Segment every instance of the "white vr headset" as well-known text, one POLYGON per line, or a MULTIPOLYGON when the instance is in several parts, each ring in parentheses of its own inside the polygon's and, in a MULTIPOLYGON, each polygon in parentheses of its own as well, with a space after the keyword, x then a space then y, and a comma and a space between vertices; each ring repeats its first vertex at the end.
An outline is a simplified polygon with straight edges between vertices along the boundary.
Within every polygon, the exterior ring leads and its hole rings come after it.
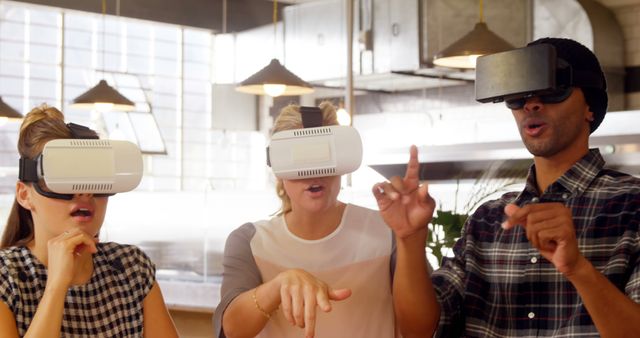
MULTIPOLYGON (((24 182, 33 182, 36 190, 42 195, 48 197, 68 200, 72 199, 74 194, 90 193, 99 196, 107 196, 132 190, 137 187, 142 177, 143 167, 141 153, 138 146, 128 141, 89 139, 79 137, 72 139, 55 139, 46 143, 41 154, 34 159, 20 158, 19 179, 24 182)), ((75 137, 79 128, 88 128, 81 126, 69 124, 75 137)))
POLYGON ((272 169, 276 177, 283 179, 298 179, 329 176, 335 176, 350 173, 358 169, 362 161, 362 142, 358 132, 354 127, 336 125, 317 127, 322 121, 322 114, 320 109, 316 107, 300 107, 305 128, 281 131, 274 134, 267 149, 267 163, 272 169))

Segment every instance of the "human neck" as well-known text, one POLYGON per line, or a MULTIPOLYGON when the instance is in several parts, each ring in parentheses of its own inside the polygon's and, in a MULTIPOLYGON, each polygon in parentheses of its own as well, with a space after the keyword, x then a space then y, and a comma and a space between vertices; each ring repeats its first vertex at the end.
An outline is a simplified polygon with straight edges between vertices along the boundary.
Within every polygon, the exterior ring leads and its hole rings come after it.
POLYGON ((295 208, 284 215, 288 229, 295 235, 306 240, 315 240, 323 238, 331 234, 340 225, 346 205, 338 201, 336 204, 325 210, 318 212, 307 212, 300 208, 295 208))
POLYGON ((563 175, 584 156, 588 153, 588 145, 581 147, 572 147, 576 149, 567 149, 550 157, 543 157, 535 156, 534 158, 535 168, 537 187, 540 194, 544 193, 549 186, 563 175))

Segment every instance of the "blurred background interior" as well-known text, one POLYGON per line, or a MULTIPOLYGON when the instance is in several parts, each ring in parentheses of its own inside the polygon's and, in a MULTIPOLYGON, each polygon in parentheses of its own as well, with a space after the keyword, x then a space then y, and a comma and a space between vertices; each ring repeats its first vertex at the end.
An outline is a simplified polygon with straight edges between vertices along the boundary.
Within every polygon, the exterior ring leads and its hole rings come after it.
MULTIPOLYGON (((342 200, 376 208, 370 189, 374 183, 403 173, 411 143, 420 147, 421 178, 427 180, 441 210, 467 215, 480 201, 510 189, 519 189, 529 161, 509 112, 503 104, 480 105, 474 101, 474 68, 446 67, 433 64, 445 50, 483 21, 493 33, 516 48, 542 36, 572 37, 593 50, 603 64, 609 87, 609 114, 592 139, 592 146, 600 148, 610 166, 640 176, 640 0, 293 0, 273 2, 266 0, 58 0, 0 1, 0 230, 12 205, 18 170, 17 138, 21 115, 43 102, 62 109, 68 121, 91 126, 107 138, 128 139, 138 144, 144 153, 145 176, 136 191, 111 197, 101 239, 139 245, 154 261, 168 303, 183 337, 210 337, 209 319, 218 301, 222 253, 227 235, 240 224, 270 217, 280 206, 274 191, 275 179, 265 165, 265 149, 274 117, 289 102, 312 106, 329 99, 343 110, 344 118, 361 132, 365 150, 362 168, 343 179, 342 200), (236 90, 237 85, 268 64, 273 58, 309 84, 311 94, 276 96, 247 94, 236 90), (79 107, 72 101, 103 79, 134 104, 126 110, 79 107)), ((491 48, 494 43, 478 39, 481 45, 468 48, 491 48)), ((436 235, 444 236, 447 228, 434 224, 436 235)), ((437 266, 437 258, 427 249, 431 264, 437 266)))

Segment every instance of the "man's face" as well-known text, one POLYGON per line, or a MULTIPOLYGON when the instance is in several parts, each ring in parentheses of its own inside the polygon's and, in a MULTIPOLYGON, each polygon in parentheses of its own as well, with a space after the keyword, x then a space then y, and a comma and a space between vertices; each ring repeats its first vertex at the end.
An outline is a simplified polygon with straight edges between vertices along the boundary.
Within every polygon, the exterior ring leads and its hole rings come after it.
POLYGON ((564 101, 557 103, 543 103, 538 96, 529 98, 521 109, 511 109, 517 125, 523 142, 530 153, 537 157, 550 158, 567 150, 574 149, 581 152, 583 145, 588 147, 589 123, 593 116, 586 103, 582 90, 575 87, 570 96, 564 101))

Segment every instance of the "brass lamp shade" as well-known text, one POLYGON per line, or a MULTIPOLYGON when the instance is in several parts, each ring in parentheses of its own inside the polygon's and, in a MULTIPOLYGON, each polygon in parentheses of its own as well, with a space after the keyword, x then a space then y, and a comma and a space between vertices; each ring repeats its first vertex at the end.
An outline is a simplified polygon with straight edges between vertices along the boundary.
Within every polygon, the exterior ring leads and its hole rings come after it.
POLYGON ((301 95, 311 93, 314 91, 311 85, 303 80, 287 69, 274 57, 267 66, 240 83, 236 90, 245 93, 259 95, 281 96, 301 95), (272 92, 270 89, 276 89, 272 92))
POLYGON ((91 110, 94 109, 103 110, 107 110, 130 111, 135 109, 135 104, 117 91, 117 90, 110 86, 108 84, 105 80, 101 80, 98 84, 73 100, 71 107, 91 110))
POLYGON ((8 118, 13 119, 22 119, 23 115, 21 114, 16 110, 4 102, 0 96, 0 117, 8 118))
POLYGON ((515 47, 491 31, 484 22, 477 22, 473 30, 451 45, 435 55, 433 63, 438 66, 454 68, 474 69, 477 57, 484 55, 507 51, 515 47))

